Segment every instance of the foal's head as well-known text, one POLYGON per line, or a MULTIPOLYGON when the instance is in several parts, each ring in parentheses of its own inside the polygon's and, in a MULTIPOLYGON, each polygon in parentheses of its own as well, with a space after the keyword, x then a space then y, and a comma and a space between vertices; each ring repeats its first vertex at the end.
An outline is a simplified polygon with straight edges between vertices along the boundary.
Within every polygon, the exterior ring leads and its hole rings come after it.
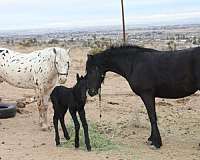
POLYGON ((77 98, 79 98, 81 102, 85 103, 87 96, 86 94, 87 90, 87 81, 85 77, 81 76, 80 77, 78 73, 76 76, 77 82, 75 88, 76 88, 75 92, 78 92, 75 94, 80 96, 77 98))
POLYGON ((69 64, 70 60, 69 55, 70 49, 64 50, 66 49, 56 47, 52 49, 54 50, 53 51, 55 55, 54 61, 54 65, 57 73, 58 74, 59 82, 60 83, 62 84, 66 82, 69 68, 69 64))

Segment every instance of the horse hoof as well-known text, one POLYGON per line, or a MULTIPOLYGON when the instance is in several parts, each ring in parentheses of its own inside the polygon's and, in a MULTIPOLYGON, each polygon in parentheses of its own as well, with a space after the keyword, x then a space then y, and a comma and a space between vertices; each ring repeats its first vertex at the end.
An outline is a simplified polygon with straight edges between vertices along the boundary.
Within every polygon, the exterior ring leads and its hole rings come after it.
POLYGON ((66 140, 70 140, 70 137, 69 136, 65 136, 65 138, 66 140))
POLYGON ((46 131, 50 130, 50 126, 49 128, 48 126, 43 124, 41 128, 43 130, 41 131, 46 131))
POLYGON ((161 146, 161 145, 156 144, 158 145, 154 145, 152 141, 148 140, 146 143, 149 147, 150 149, 155 150, 159 149, 161 146))
POLYGON ((150 146, 152 145, 152 141, 149 140, 145 143, 150 146))
POLYGON ((57 143, 56 142, 56 147, 61 147, 63 146, 59 143, 61 142, 57 143))
POLYGON ((90 152, 91 151, 91 147, 87 147, 87 151, 90 152))
POLYGON ((48 131, 48 128, 43 128, 42 126, 41 130, 44 131, 48 131))
POLYGON ((149 145, 149 148, 153 150, 158 150, 160 148, 157 148, 157 147, 153 145, 149 145))
POLYGON ((78 146, 76 143, 75 145, 75 149, 78 149, 79 147, 79 143, 78 146))

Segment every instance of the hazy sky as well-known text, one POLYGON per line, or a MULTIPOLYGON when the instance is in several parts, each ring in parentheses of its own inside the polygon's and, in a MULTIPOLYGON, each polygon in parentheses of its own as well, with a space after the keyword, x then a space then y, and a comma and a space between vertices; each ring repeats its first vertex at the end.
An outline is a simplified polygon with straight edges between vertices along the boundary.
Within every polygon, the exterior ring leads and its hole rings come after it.
MULTIPOLYGON (((121 0, 0 0, 0 29, 27 29, 36 28, 73 27, 93 26, 106 25, 121 25, 121 0)), ((144 24, 151 25, 168 24, 191 23, 200 23, 200 0, 124 0, 125 6, 126 24, 144 24)))

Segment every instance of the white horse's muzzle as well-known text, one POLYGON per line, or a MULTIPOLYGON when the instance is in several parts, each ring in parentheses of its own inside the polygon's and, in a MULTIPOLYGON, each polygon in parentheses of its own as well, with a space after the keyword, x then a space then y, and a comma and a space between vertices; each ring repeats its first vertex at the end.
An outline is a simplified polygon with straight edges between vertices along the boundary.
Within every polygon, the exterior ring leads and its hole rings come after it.
POLYGON ((65 75, 60 75, 58 78, 60 84, 64 84, 67 80, 67 76, 65 75))

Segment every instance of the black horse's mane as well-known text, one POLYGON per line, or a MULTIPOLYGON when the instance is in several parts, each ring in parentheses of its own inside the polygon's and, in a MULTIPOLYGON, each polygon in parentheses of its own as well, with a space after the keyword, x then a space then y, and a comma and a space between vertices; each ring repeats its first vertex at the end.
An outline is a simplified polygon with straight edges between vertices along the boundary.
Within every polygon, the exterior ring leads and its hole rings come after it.
POLYGON ((103 59, 106 58, 114 56, 121 56, 121 55, 125 56, 134 55, 134 53, 148 52, 152 52, 156 51, 156 50, 148 48, 141 47, 136 45, 122 45, 118 46, 114 45, 116 46, 111 46, 111 47, 97 53, 92 56, 93 58, 87 62, 89 64, 87 65, 92 64, 101 64, 103 59))
POLYGON ((111 51, 111 52, 113 54, 118 54, 118 53, 120 54, 121 52, 117 52, 118 49, 120 51, 120 49, 134 49, 131 51, 126 53, 144 52, 160 52, 165 53, 167 52, 169 54, 174 54, 175 52, 177 53, 181 53, 188 52, 188 50, 195 50, 197 51, 198 50, 199 52, 200 48, 200 47, 188 48, 182 50, 168 51, 160 51, 155 49, 142 47, 137 45, 131 45, 127 44, 129 45, 112 46, 106 50, 105 51, 105 52, 110 51, 111 51), (114 51, 116 52, 112 52, 113 51, 114 51))
POLYGON ((126 44, 124 45, 120 45, 118 46, 114 45, 109 48, 111 49, 143 49, 145 48, 137 45, 126 44))
POLYGON ((163 53, 167 53, 168 55, 169 56, 174 55, 175 53, 179 54, 178 53, 182 54, 183 53, 187 53, 189 49, 190 50, 194 50, 199 51, 200 49, 200 47, 190 48, 185 49, 181 50, 171 51, 160 51, 155 49, 142 47, 137 45, 131 45, 127 44, 129 45, 112 46, 111 47, 106 49, 106 50, 101 51, 95 55, 98 55, 96 56, 105 55, 128 55, 136 53, 147 52, 163 53))
POLYGON ((145 48, 140 46, 134 45, 122 45, 118 46, 110 46, 112 47, 105 49, 107 50, 101 51, 95 55, 106 54, 110 55, 109 54, 115 55, 122 54, 121 50, 125 49, 129 50, 127 49, 132 49, 132 50, 131 52, 127 52, 128 55, 130 53, 131 54, 135 52, 150 52, 157 51, 157 50, 149 48, 145 48))

